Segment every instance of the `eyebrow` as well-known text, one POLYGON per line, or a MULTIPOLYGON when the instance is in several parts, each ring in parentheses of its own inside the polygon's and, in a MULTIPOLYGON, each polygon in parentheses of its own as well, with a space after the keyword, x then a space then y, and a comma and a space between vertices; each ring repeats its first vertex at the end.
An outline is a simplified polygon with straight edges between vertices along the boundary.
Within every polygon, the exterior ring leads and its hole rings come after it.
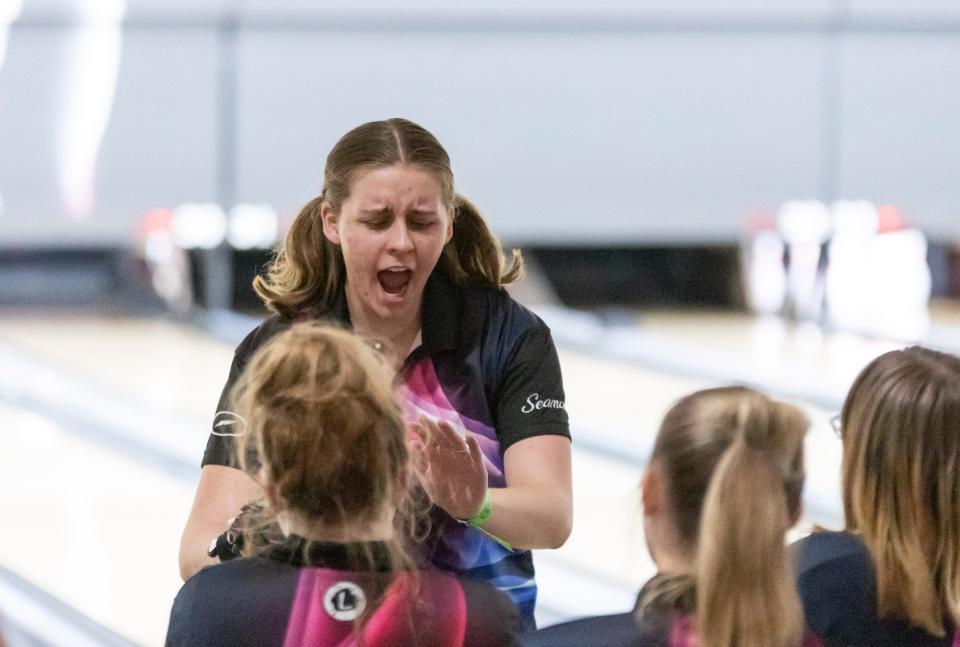
POLYGON ((368 215, 385 215, 390 213, 392 211, 387 207, 381 207, 379 208, 368 208, 360 210, 361 214, 368 215))
MULTIPOLYGON (((392 209, 388 207, 381 207, 379 208, 364 208, 360 209, 360 213, 364 215, 380 216, 381 215, 388 215, 392 213, 392 209)), ((416 208, 409 211, 409 214, 417 216, 433 216, 438 214, 437 210, 430 208, 416 208)))

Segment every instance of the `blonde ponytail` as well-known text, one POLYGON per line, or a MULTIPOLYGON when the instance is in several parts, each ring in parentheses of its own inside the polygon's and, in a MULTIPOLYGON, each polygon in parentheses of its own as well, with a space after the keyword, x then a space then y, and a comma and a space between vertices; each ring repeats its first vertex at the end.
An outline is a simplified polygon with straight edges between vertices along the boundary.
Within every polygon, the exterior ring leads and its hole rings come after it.
POLYGON ((454 200, 453 237, 445 247, 441 261, 446 272, 456 282, 477 282, 499 288, 512 283, 522 278, 524 266, 519 250, 513 250, 508 268, 501 244, 490 231, 478 210, 470 201, 457 193, 454 200))
POLYGON ((799 410, 741 386, 701 391, 679 401, 664 418, 652 458, 663 470, 675 524, 689 554, 693 555, 693 593, 687 599, 695 600, 693 612, 701 647, 799 647, 804 635, 804 619, 785 545, 785 532, 799 517, 802 482, 802 445, 808 422, 799 410))
POLYGON ((321 212, 326 196, 322 193, 304 206, 295 219, 288 233, 284 247, 276 254, 265 277, 257 276, 253 282, 253 289, 269 310, 289 319, 295 318, 307 308, 318 307, 322 310, 328 309, 333 302, 345 274, 342 256, 338 248, 324 236, 321 212))

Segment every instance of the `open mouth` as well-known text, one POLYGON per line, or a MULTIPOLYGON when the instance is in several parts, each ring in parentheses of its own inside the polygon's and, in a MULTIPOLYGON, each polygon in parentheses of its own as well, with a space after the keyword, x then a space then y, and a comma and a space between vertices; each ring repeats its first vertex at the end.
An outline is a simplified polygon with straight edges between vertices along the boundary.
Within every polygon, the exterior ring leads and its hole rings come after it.
POLYGON ((389 269, 378 272, 377 276, 382 289, 389 294, 396 295, 402 293, 409 282, 412 274, 411 270, 403 269, 399 270, 389 269))

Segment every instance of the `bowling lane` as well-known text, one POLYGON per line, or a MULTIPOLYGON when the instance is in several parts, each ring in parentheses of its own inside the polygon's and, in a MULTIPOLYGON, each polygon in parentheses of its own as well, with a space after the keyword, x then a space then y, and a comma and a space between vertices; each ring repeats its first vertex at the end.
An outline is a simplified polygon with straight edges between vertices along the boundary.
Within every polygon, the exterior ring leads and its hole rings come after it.
MULTIPOLYGON (((628 609, 638 587, 653 571, 643 543, 637 503, 637 485, 661 415, 677 397, 716 383, 614 362, 560 347, 574 436, 575 515, 573 535, 559 551, 540 551, 536 557, 541 585, 541 622, 628 609)), ((82 542, 84 549, 93 552, 102 544, 105 552, 95 560, 102 565, 73 574, 66 583, 44 570, 44 562, 31 553, 27 558, 14 551, 0 555, 4 564, 81 608, 110 627, 142 644, 159 644, 178 582, 176 567, 177 540, 191 500, 192 479, 170 475, 119 455, 109 447, 91 445, 33 414, 20 414, 14 425, 25 429, 25 419, 55 432, 48 451, 60 461, 54 477, 22 508, 59 511, 79 498, 103 499, 102 509, 82 528, 86 535, 109 539, 82 542), (75 586, 98 572, 130 571, 96 579, 96 595, 88 601, 78 597, 75 586), (72 483, 85 475, 74 457, 97 473, 85 495, 72 490, 72 483), (144 569, 131 569, 146 555, 157 556, 144 569), (149 588, 152 595, 122 595, 149 588), (140 498, 150 502, 142 506, 134 505, 140 498)), ((115 406, 160 412, 167 402, 184 422, 184 429, 156 431, 147 426, 141 435, 180 432, 199 453, 231 356, 231 343, 217 341, 196 329, 169 322, 76 315, 62 318, 20 317, 0 319, 0 343, 82 381, 75 388, 96 386, 89 396, 102 397, 115 406)), ((808 506, 808 510, 833 512, 840 506, 834 485, 840 444, 826 428, 827 410, 811 410, 811 418, 818 422, 808 440, 819 446, 808 472, 830 502, 808 506)), ((41 514, 46 525, 41 535, 69 539, 73 526, 60 528, 55 514, 41 514)), ((829 523, 833 513, 805 519, 829 523)), ((25 458, 20 466, 24 475, 29 472, 25 458)), ((158 452, 166 447, 157 439, 158 452)))
MULTIPOLYGON (((556 562, 573 570, 584 569, 611 588, 610 595, 601 595, 597 601, 581 600, 584 614, 610 612, 615 602, 622 611, 632 606, 634 592, 655 571, 644 544, 637 489, 644 464, 651 450, 660 419, 675 400, 696 390, 719 385, 716 381, 690 379, 618 364, 561 348, 560 353, 574 438, 574 474, 575 522, 571 537, 563 548, 538 555, 543 603, 549 603, 559 590, 567 591, 566 580, 557 576, 558 586, 551 590, 552 574, 544 570, 556 562), (611 589, 622 586, 618 595, 611 589)), ((814 524, 838 528, 842 525, 842 504, 839 493, 840 442, 828 424, 833 411, 794 400, 805 411, 812 424, 806 440, 806 464, 805 513, 794 535, 806 532, 814 524)))
MULTIPOLYGON (((810 322, 792 322, 776 317, 737 312, 646 311, 633 316, 631 330, 645 343, 667 353, 675 350, 690 365, 688 375, 710 375, 713 379, 723 374, 738 375, 743 381, 765 385, 773 390, 796 395, 837 409, 857 373, 877 355, 918 341, 824 329, 810 322)), ((960 301, 941 299, 931 301, 928 313, 929 323, 926 333, 919 343, 953 353, 960 352, 960 301)), ((648 351, 644 356, 657 363, 662 357, 648 351)))
POLYGON ((214 339, 199 329, 160 319, 141 319, 105 316, 87 313, 64 313, 54 316, 26 312, 6 313, 0 319, 0 339, 31 354, 62 373, 79 376, 118 399, 131 398, 151 411, 206 420, 212 417, 232 359, 233 347, 214 339))
POLYGON ((826 332, 814 323, 792 323, 776 317, 755 316, 746 313, 708 312, 691 315, 687 312, 645 312, 637 317, 639 326, 645 331, 704 357, 705 362, 728 363, 731 371, 739 371, 752 382, 772 384, 798 393, 804 391, 818 398, 841 401, 857 373, 878 354, 903 346, 904 342, 862 336, 839 331, 826 332))
POLYGON ((162 645, 171 603, 180 585, 176 560, 180 532, 192 499, 194 484, 162 474, 100 446, 86 442, 50 418, 0 402, 0 428, 5 429, 0 465, 6 486, 0 492, 6 531, 0 546, 0 564, 94 620, 139 645, 162 645))

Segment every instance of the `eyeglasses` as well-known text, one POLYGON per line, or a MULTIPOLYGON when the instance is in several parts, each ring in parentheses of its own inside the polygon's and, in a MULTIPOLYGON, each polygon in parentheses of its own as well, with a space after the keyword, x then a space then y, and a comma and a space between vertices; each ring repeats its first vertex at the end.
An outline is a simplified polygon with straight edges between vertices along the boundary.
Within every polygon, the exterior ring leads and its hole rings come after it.
POLYGON ((830 417, 829 422, 835 434, 838 438, 842 438, 842 413, 838 413, 830 417))

